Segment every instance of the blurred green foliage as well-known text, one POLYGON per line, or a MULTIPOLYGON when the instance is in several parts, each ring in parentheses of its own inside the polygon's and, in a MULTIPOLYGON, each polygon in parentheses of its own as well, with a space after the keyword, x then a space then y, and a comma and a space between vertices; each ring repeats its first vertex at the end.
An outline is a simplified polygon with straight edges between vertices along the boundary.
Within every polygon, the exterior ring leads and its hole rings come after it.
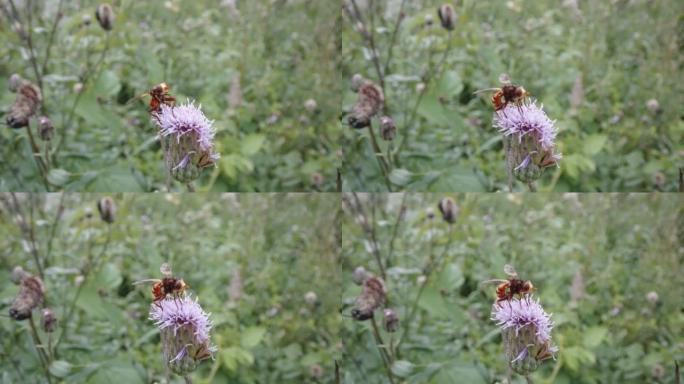
MULTIPOLYGON (((399 0, 377 1, 355 0, 369 32, 373 32, 381 66, 389 60, 388 72, 384 73, 386 106, 397 125, 398 135, 392 148, 396 153, 391 180, 395 190, 426 191, 491 191, 508 189, 501 136, 492 125, 492 108, 488 95, 474 96, 473 91, 499 86, 499 75, 506 72, 515 83, 521 84, 539 100, 559 130, 558 147, 564 156, 559 169, 548 169, 539 186, 541 190, 568 191, 628 191, 677 190, 678 168, 684 168, 684 124, 681 107, 684 101, 684 3, 676 0, 544 1, 475 1, 399 0), (442 28, 436 10, 443 3, 456 4, 456 26, 449 41, 449 33, 442 28), (389 51, 402 2, 404 14, 390 61, 389 51), (416 85, 426 81, 425 94, 421 97, 416 85), (659 106, 650 111, 646 102, 654 98, 659 106)), ((368 130, 355 131, 345 123, 341 125, 344 130, 344 188, 348 191, 387 191, 382 175, 368 141, 368 130)), ((357 98, 350 88, 352 76, 357 73, 379 84, 379 78, 368 43, 358 31, 360 27, 345 17, 343 24, 342 74, 345 83, 343 109, 348 112, 357 98)), ((382 152, 386 153, 387 143, 381 143, 382 152)))
MULTIPOLYGON (((326 2, 307 0, 281 1, 145 1, 123 0, 113 2, 116 18, 112 31, 107 34, 97 23, 94 13, 99 1, 65 1, 45 73, 41 73, 45 111, 55 125, 55 137, 50 147, 51 168, 47 175, 50 190, 99 191, 148 191, 166 189, 168 182, 160 147, 144 101, 132 99, 164 80, 179 101, 196 100, 217 129, 216 148, 223 155, 216 168, 207 169, 198 183, 200 190, 260 191, 335 190, 339 128, 336 122, 340 101, 338 72, 337 9, 326 2), (311 98, 316 102, 316 109, 307 110, 304 103, 311 98), (80 94, 72 90, 76 84, 86 82, 80 94), (314 173, 323 177, 312 180, 314 173)), ((36 83, 25 39, 20 39, 13 26, 20 25, 27 31, 29 14, 32 20, 32 41, 39 68, 44 58, 60 1, 13 1, 17 6, 20 24, 16 24, 8 0, 2 0, 6 12, 0 25, 0 89, 0 110, 7 112, 15 97, 6 90, 8 77, 15 72, 36 83)), ((44 191, 45 186, 33 160, 25 130, 12 130, 6 127, 0 131, 1 190, 44 191)), ((35 136, 37 122, 32 121, 35 136)), ((45 143, 39 142, 42 154, 45 143)))
MULTIPOLYGON (((451 231, 435 207, 442 196, 427 194, 359 194, 360 211, 349 195, 342 222, 343 298, 348 307, 361 290, 352 280, 353 272, 359 265, 378 276, 381 272, 372 250, 377 248, 385 270, 388 306, 396 310, 407 332, 402 340, 402 328, 393 334, 380 330, 385 346, 399 344, 392 369, 397 383, 504 383, 507 373, 500 331, 490 316, 496 286, 480 284, 485 280, 506 278, 504 264, 513 264, 522 279, 530 279, 538 289, 535 294, 556 324, 551 337, 560 349, 555 361, 550 359, 533 375, 534 383, 674 383, 674 361, 684 360, 684 317, 682 276, 684 257, 684 198, 679 195, 515 194, 463 194, 453 196, 460 211, 451 231), (412 320, 406 320, 414 302, 417 309, 412 320), (420 276, 428 276, 421 294, 420 276), (402 204, 405 214, 397 226, 402 204)), ((384 383, 389 382, 368 324, 347 318, 342 327, 344 383, 384 383)), ((524 377, 513 377, 513 383, 525 383, 524 377)), ((376 318, 382 324, 382 312, 376 311, 376 318)))
MULTIPOLYGON (((150 286, 133 286, 134 281, 161 277, 159 267, 164 262, 170 263, 176 276, 182 277, 190 286, 190 294, 197 298, 214 323, 211 340, 219 349, 214 360, 205 361, 192 376, 196 383, 222 382, 241 383, 327 383, 333 380, 333 360, 338 352, 339 250, 338 214, 340 201, 333 195, 260 195, 126 194, 113 197, 119 209, 112 225, 101 221, 95 204, 101 195, 18 194, 15 203, 10 195, 4 193, 0 207, 0 306, 4 315, 0 319, 0 382, 46 382, 29 331, 28 321, 16 322, 6 315, 19 287, 10 282, 11 271, 16 265, 35 275, 39 271, 30 250, 35 249, 43 267, 47 306, 53 309, 59 322, 58 330, 51 334, 53 382, 86 383, 113 383, 183 382, 178 376, 168 377, 161 355, 159 332, 148 316, 152 297, 150 286), (305 300, 307 292, 315 292, 316 303, 305 300), (66 321, 71 305, 74 314, 66 321), (55 221, 61 205, 61 218, 55 221)), ((40 328, 40 311, 34 310, 34 318, 40 328)), ((48 336, 39 329, 43 343, 48 344, 48 336)))

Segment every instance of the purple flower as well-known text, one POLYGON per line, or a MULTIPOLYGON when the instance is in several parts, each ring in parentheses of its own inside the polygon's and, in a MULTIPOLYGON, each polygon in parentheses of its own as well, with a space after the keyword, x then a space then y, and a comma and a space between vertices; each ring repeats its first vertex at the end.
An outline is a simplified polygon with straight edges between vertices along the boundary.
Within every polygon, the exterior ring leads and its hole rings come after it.
POLYGON ((524 182, 532 181, 540 177, 544 169, 558 164, 563 155, 555 152, 555 141, 557 133, 554 123, 543 110, 543 106, 538 107, 534 101, 520 105, 509 105, 504 109, 495 113, 493 124, 506 137, 507 155, 507 161, 510 171, 520 180, 524 182))
POLYGON ((526 296, 521 299, 515 299, 494 303, 492 311, 492 320, 496 321, 502 332, 506 357, 512 369, 519 374, 527 375, 537 369, 541 362, 553 357, 558 350, 551 342, 551 332, 553 325, 549 315, 544 310, 538 300, 534 300, 531 296, 526 296))
POLYGON ((152 304, 150 308, 150 319, 154 320, 161 333, 163 357, 168 367, 177 374, 186 374, 194 370, 201 361, 213 357, 216 348, 210 344, 210 339, 209 335, 212 325, 208 314, 204 312, 196 301, 187 296, 179 298, 168 298, 152 304))
POLYGON ((220 156, 214 152, 213 143, 215 132, 212 121, 206 118, 201 110, 201 106, 197 107, 191 102, 181 105, 172 107, 162 104, 160 112, 153 114, 153 119, 160 129, 159 134, 164 152, 167 168, 173 177, 181 182, 189 182, 199 177, 202 169, 212 165, 220 156))

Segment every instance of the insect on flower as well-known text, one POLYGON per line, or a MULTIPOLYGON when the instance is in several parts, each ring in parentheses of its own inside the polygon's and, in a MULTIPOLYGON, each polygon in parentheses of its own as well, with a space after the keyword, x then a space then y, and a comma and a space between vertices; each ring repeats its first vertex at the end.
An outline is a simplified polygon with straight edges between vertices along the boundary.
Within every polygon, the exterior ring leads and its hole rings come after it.
POLYGON ((504 272, 510 277, 507 279, 493 279, 482 282, 481 284, 489 284, 493 283, 498 284, 496 290, 497 298, 496 302, 497 304, 503 301, 509 301, 517 296, 521 298, 525 295, 533 293, 535 289, 531 281, 519 279, 516 271, 513 266, 506 264, 504 267, 504 272))
POLYGON ((491 101, 496 112, 505 109, 508 104, 513 104, 520 107, 531 94, 525 90, 523 86, 513 84, 507 74, 501 74, 499 80, 503 85, 499 88, 489 88, 476 91, 474 94, 495 91, 494 95, 491 97, 491 101))
POLYGON ((168 84, 163 82, 152 88, 148 91, 138 96, 133 98, 129 103, 137 99, 141 99, 143 97, 148 96, 152 97, 149 103, 149 113, 158 113, 161 109, 161 105, 166 105, 171 107, 175 106, 176 98, 170 95, 170 88, 168 84))
POLYGON ((172 271, 170 265, 164 262, 160 267, 160 271, 164 277, 161 279, 146 279, 135 282, 134 285, 137 285, 149 283, 154 283, 152 289, 153 298, 153 303, 158 303, 169 295, 171 295, 175 298, 179 298, 189 286, 185 283, 183 279, 173 277, 172 271))

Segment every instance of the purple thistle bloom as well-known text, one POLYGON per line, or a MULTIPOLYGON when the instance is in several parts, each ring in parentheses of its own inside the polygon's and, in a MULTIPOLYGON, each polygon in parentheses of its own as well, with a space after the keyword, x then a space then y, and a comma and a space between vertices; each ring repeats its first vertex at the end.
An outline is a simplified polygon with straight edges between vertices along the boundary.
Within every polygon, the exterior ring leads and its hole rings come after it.
POLYGON ((182 182, 189 182, 199 177, 202 169, 214 164, 220 156, 214 152, 213 143, 215 132, 213 122, 206 117, 201 110, 201 106, 195 106, 193 102, 171 107, 162 103, 160 112, 153 114, 153 119, 160 129, 159 134, 164 152, 167 168, 174 178, 182 182))
POLYGON ((510 171, 520 180, 524 182, 530 182, 540 177, 544 169, 558 164, 563 155, 555 152, 555 141, 557 133, 554 123, 543 110, 543 106, 537 106, 535 101, 519 105, 508 105, 505 109, 495 112, 493 124, 506 137, 507 153, 507 161, 510 171))
POLYGON ((502 332, 506 357, 512 369, 519 374, 526 375, 537 369, 541 362, 553 357, 558 350, 551 342, 551 331, 553 327, 550 315, 545 312, 538 300, 533 300, 530 295, 520 299, 512 299, 494 304, 492 311, 492 320, 496 321, 502 332))
POLYGON ((186 374, 194 370, 202 360, 212 358, 216 348, 211 346, 209 335, 212 325, 208 314, 204 312, 198 302, 186 296, 179 298, 168 298, 152 304, 150 308, 150 319, 154 320, 161 333, 163 357, 166 365, 174 372, 178 374, 186 374))

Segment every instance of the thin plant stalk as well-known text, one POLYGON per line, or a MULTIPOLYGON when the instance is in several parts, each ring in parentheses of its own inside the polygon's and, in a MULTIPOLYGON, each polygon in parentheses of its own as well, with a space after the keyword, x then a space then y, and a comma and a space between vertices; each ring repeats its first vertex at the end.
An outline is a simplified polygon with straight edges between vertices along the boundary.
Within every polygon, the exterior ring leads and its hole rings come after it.
POLYGON ((46 352, 40 349, 45 347, 42 346, 42 342, 39 336, 32 316, 29 316, 29 323, 34 344, 39 357, 39 359, 43 368, 46 379, 49 384, 52 384, 51 377, 49 372, 49 368, 50 361, 45 353, 46 352))
POLYGON ((533 380, 532 379, 529 375, 526 375, 525 377, 528 384, 534 384, 533 380))
POLYGON ((369 134, 373 151, 377 160, 387 188, 389 192, 392 192, 391 181, 390 183, 389 176, 390 170, 382 151, 380 148, 374 132, 372 122, 368 127, 369 134))
POLYGON ((537 192, 537 189, 533 181, 531 181, 527 183, 528 188, 530 192, 537 192))
POLYGON ((386 370, 387 376, 391 384, 394 384, 394 380, 393 375, 391 370, 391 366, 392 362, 384 349, 384 343, 378 329, 378 326, 373 316, 371 319, 372 328, 374 337, 378 350, 381 355, 382 360, 386 370))
POLYGON ((406 337, 409 329, 409 325, 412 321, 417 312, 419 301, 428 283, 433 271, 438 268, 451 245, 453 238, 452 236, 453 232, 453 225, 449 223, 448 241, 442 253, 438 259, 433 259, 432 255, 425 272, 425 279, 422 283, 416 296, 409 310, 409 314, 404 322, 404 325, 401 336, 396 346, 397 350, 406 337))

